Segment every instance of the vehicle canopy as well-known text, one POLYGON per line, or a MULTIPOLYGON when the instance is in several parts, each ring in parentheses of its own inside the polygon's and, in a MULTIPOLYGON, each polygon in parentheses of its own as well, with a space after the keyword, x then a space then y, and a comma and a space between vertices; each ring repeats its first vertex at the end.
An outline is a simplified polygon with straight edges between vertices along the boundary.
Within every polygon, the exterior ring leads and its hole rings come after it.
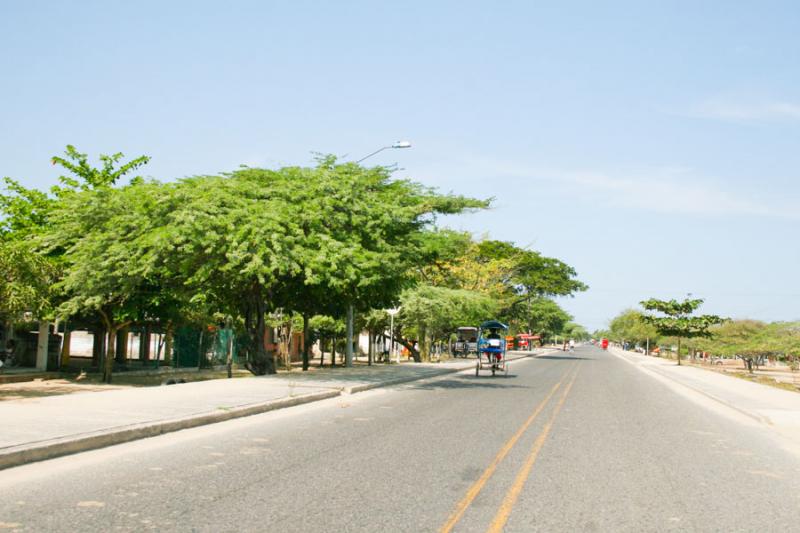
POLYGON ((492 320, 484 322, 480 326, 480 330, 481 332, 478 341, 479 352, 505 354, 506 344, 506 340, 498 336, 493 338, 491 332, 488 337, 484 335, 484 332, 488 330, 501 330, 506 331, 508 330, 508 326, 496 320, 492 320))
POLYGON ((478 328, 469 326, 471 327, 461 327, 457 328, 457 335, 460 340, 474 340, 478 335, 478 328))
POLYGON ((508 326, 496 320, 491 320, 485 322, 480 325, 480 329, 484 330, 487 329, 497 329, 508 330, 508 326))

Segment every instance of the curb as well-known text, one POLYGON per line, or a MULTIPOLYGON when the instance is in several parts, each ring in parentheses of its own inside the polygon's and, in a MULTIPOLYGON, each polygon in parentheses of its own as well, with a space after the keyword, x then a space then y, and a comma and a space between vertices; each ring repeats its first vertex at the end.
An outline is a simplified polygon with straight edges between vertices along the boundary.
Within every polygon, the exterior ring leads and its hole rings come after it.
POLYGON ((96 449, 177 431, 262 413, 270 411, 337 397, 342 393, 336 390, 308 394, 261 403, 242 406, 224 410, 152 423, 144 423, 125 426, 69 437, 65 437, 10 447, 0 451, 0 470, 29 463, 96 449))
MULTIPOLYGON (((474 365, 470 364, 459 368, 441 369, 424 376, 411 376, 291 397, 174 419, 121 426, 104 430, 14 446, 0 450, 0 470, 31 463, 161 435, 167 433, 183 430, 281 409, 389 386, 439 377, 445 375, 470 370, 474 365)), ((530 357, 537 357, 534 353, 507 358, 509 362, 530 357)))

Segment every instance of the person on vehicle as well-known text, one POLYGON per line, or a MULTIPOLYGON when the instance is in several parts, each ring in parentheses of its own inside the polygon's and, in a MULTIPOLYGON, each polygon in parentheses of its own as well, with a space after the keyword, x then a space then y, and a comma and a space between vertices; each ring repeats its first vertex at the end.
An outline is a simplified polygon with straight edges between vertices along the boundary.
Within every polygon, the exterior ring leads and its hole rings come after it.
POLYGON ((569 346, 570 352, 573 352, 575 347, 575 343, 574 339, 570 339, 569 342, 569 346))
MULTIPOLYGON (((502 337, 500 336, 497 328, 491 328, 489 333, 486 337, 486 339, 497 339, 502 341, 502 337)), ((495 358, 499 361, 502 357, 502 353, 497 353, 495 358)))

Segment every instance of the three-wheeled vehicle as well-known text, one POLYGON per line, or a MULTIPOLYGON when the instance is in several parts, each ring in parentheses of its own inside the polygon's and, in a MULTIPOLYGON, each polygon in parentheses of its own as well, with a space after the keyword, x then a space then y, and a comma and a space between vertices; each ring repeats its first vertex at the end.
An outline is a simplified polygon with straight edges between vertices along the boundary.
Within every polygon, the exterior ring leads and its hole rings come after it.
POLYGON ((506 342, 504 338, 504 333, 508 330, 508 326, 496 320, 491 320, 481 324, 478 330, 476 376, 478 376, 481 370, 490 369, 493 376, 498 371, 503 372, 507 377, 508 367, 506 360, 506 342))
POLYGON ((459 327, 457 330, 457 339, 453 346, 453 354, 456 358, 460 356, 466 358, 469 354, 477 352, 477 344, 478 328, 474 327, 459 327))

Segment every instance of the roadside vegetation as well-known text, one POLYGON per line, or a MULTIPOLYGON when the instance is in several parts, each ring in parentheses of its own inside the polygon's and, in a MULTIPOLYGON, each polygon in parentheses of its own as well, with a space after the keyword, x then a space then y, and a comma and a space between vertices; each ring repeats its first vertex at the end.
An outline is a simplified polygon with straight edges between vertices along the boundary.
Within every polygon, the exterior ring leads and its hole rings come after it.
MULTIPOLYGON (((679 330, 658 327, 658 323, 641 310, 628 308, 610 321, 608 329, 595 332, 595 336, 608 338, 613 342, 644 351, 649 347, 650 353, 668 357, 682 357, 730 369, 726 362, 741 361, 740 369, 750 374, 764 366, 781 369, 795 374, 800 367, 800 322, 774 322, 770 323, 748 319, 725 319, 711 315, 692 318, 699 319, 694 322, 695 331, 703 332, 689 337, 684 329, 680 339, 675 333, 679 330)), ((761 376, 757 381, 773 384, 776 380, 761 376)), ((686 327, 691 322, 683 322, 686 327)), ((778 387, 786 384, 779 382, 778 387)))
POLYGON ((545 338, 557 335, 587 335, 553 299, 587 289, 573 268, 559 260, 503 241, 474 239, 470 234, 450 230, 437 223, 441 217, 490 208, 491 201, 438 192, 410 179, 397 179, 389 167, 367 167, 321 155, 314 166, 271 169, 242 167, 229 173, 188 177, 165 183, 136 176, 137 171, 150 160, 145 155, 126 162, 122 153, 100 157, 100 166, 92 166, 87 156, 69 145, 64 156, 51 159, 66 172, 49 192, 30 189, 6 177, 0 203, 0 322, 18 324, 33 320, 60 321, 64 330, 83 328, 95 333, 96 365, 107 383, 126 360, 119 355, 120 339, 132 329, 164 335, 164 361, 169 364, 173 337, 179 327, 192 326, 202 333, 212 324, 236 330, 237 347, 252 374, 276 373, 281 345, 298 329, 304 332, 303 369, 310 367, 310 344, 318 339, 324 355, 327 346, 334 364, 337 350, 352 364, 353 330, 369 331, 371 338, 386 336, 391 319, 386 309, 399 308, 393 322, 396 341, 405 346, 417 361, 428 360, 433 346, 446 344, 457 327, 496 318, 510 323, 513 332, 528 331, 545 338))

